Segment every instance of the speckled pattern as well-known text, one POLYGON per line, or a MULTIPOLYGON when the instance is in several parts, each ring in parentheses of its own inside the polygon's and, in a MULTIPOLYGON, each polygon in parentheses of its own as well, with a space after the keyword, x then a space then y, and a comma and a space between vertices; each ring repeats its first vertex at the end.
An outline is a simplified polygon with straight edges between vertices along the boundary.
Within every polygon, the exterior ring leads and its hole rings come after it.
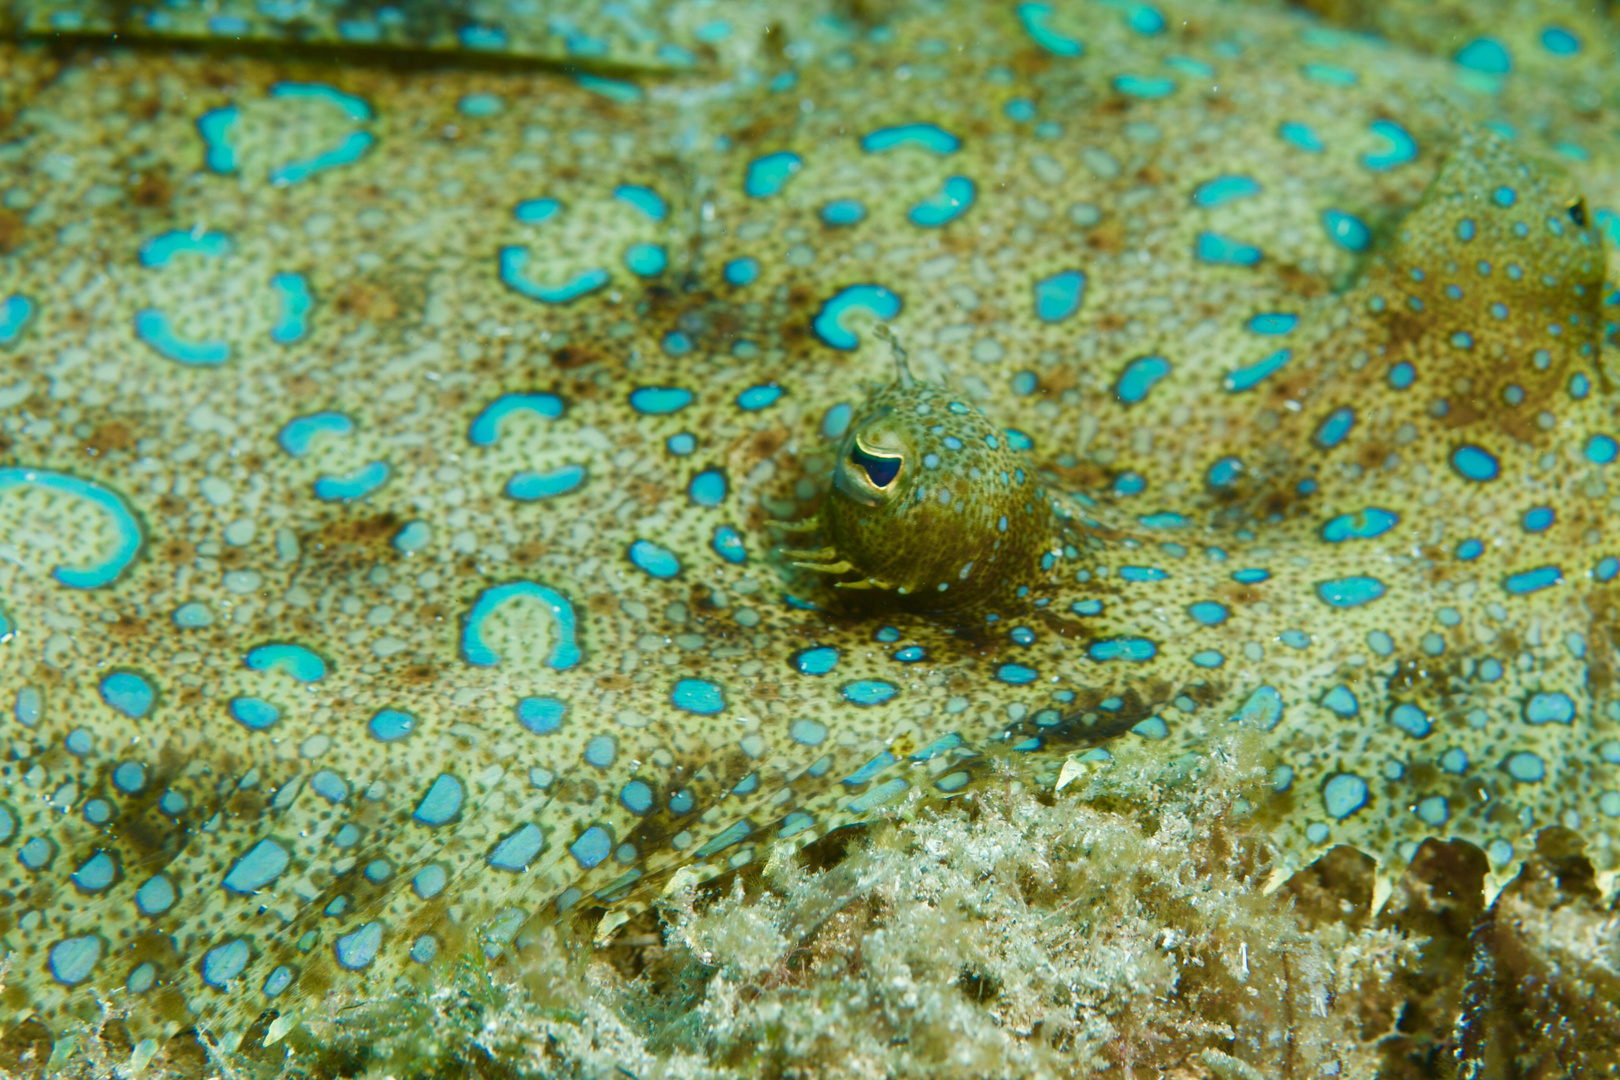
MULTIPOLYGON (((438 976, 461 957, 520 964, 526 935, 562 914, 647 898, 918 799, 948 798, 1004 773, 1076 796, 1147 800, 1232 723, 1266 740, 1272 772, 1239 810, 1275 848, 1272 883, 1339 843, 1398 871, 1426 836, 1470 841, 1487 852, 1498 888, 1546 824, 1576 830, 1612 889, 1620 808, 1620 699, 1613 686, 1617 544, 1604 236, 1620 228, 1610 27, 1573 6, 1500 21, 1503 40, 1453 61, 1256 6, 900 5, 872 24, 805 16, 802 32, 737 33, 725 58, 684 76, 425 71, 90 48, 66 62, 5 130, 0 307, 0 681, 7 755, 0 771, 0 912, 7 1009, 59 1028, 112 1002, 142 1047, 195 1023, 228 1052, 267 1007, 282 1032, 311 1011, 438 976), (913 473, 940 469, 965 520, 1002 497, 973 476, 987 432, 1047 502, 1012 529, 1027 595, 993 588, 941 613, 833 582, 873 576, 880 535, 836 548, 856 573, 795 568, 778 543, 815 552, 843 494, 825 494, 866 417, 897 394, 946 406, 898 446, 913 473), (921 389, 902 391, 875 320, 891 325, 921 389)), ((894 547, 970 556, 972 530, 900 515, 894 547)))

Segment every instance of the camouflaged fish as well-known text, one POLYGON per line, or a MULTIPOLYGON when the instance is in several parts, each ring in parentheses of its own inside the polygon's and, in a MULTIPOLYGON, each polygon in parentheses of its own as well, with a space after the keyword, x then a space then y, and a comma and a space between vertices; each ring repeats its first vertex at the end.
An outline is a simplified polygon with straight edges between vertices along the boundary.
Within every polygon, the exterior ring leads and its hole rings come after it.
POLYGON ((1620 701, 1613 686, 1615 424, 1604 246, 1620 197, 1613 117, 1570 102, 1614 60, 1609 27, 1574 8, 1510 14, 1454 63, 1261 8, 1024 3, 898 7, 873 25, 809 16, 797 35, 739 34, 726 58, 677 77, 336 68, 218 56, 94 50, 71 62, 11 47, 13 78, 44 84, 4 132, 0 531, 6 758, 0 770, 0 932, 6 1009, 61 1031, 111 1005, 144 1051, 195 1025, 227 1052, 270 1009, 273 1037, 315 1010, 434 980, 461 958, 521 965, 526 935, 558 918, 649 897, 917 799, 948 799, 1009 768, 1033 783, 1081 773, 1125 798, 1155 798, 1153 778, 1230 730, 1253 730, 1271 769, 1245 812, 1279 852, 1273 882, 1341 843, 1398 872, 1426 837, 1478 844, 1499 888, 1546 825, 1574 830, 1611 888, 1620 808, 1620 701))

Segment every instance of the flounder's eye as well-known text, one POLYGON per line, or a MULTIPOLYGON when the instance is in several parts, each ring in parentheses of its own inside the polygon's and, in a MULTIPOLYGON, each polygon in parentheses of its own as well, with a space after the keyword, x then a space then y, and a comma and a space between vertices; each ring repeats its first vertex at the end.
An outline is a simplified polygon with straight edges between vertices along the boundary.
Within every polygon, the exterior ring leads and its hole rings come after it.
POLYGON ((1567 205, 1566 209, 1571 220, 1580 228, 1585 228, 1588 224, 1588 215, 1584 199, 1576 198, 1567 205))
POLYGON ((881 490, 886 489, 893 483, 900 473, 904 458, 896 456, 887 456, 871 453, 857 442, 853 446, 850 453, 850 461, 861 469, 873 486, 881 490))

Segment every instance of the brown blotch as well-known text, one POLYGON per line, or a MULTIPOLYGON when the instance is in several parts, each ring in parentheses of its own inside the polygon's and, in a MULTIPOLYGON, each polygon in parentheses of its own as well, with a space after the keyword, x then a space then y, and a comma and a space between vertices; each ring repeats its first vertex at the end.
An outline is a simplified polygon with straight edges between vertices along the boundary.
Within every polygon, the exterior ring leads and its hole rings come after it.
POLYGON ((173 565, 177 565, 189 562, 195 557, 195 545, 191 542, 182 538, 171 538, 160 545, 155 549, 158 556, 165 561, 173 565))
POLYGON ((334 299, 333 308, 341 314, 354 316, 362 320, 379 324, 387 323, 397 317, 401 308, 396 300, 383 286, 370 282, 356 282, 341 291, 334 299))
POLYGON ((21 216, 8 209, 0 208, 0 254, 10 253, 22 245, 25 235, 25 226, 21 216))
POLYGON ((130 198, 137 205, 148 208, 163 208, 168 206, 173 197, 173 187, 168 177, 164 174, 155 171, 142 173, 137 181, 130 189, 130 198))
POLYGON ((112 451, 125 451, 134 447, 135 437, 129 426, 120 421, 110 421, 97 427, 82 444, 85 451, 93 456, 100 456, 112 451))

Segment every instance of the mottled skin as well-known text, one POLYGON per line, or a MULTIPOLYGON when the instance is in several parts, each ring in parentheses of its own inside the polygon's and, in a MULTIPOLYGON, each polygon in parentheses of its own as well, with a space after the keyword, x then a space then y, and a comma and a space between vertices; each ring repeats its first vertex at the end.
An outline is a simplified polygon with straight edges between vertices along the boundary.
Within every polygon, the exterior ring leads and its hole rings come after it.
POLYGON ((1428 836, 1484 847, 1498 887, 1546 824, 1574 829, 1612 886, 1620 759, 1613 676, 1614 526, 1602 438, 1613 435, 1599 222, 1617 198, 1615 120, 1528 78, 1497 98, 1457 85, 1450 65, 1261 10, 1166 9, 1166 30, 1146 35, 1100 5, 1054 11, 1042 46, 1012 9, 896 10, 882 30, 813 23, 780 60, 771 40, 738 42, 731 69, 599 93, 556 75, 306 67, 240 59, 120 53, 71 62, 8 130, 6 286, 34 306, 8 345, 2 465, 79 476, 118 496, 140 522, 142 549, 108 584, 73 588, 50 570, 94 564, 113 547, 108 512, 32 481, 0 492, 7 754, 0 775, 5 1006, 61 1030, 112 1002, 138 1041, 202 1026, 226 1049, 269 1007, 281 1032, 303 1015, 385 995, 398 976, 430 985, 459 960, 521 966, 525 939, 564 913, 647 899, 912 799, 951 798, 1010 763, 1020 779, 1152 806, 1216 734, 1248 724, 1271 769, 1238 819, 1274 848, 1273 884, 1335 844, 1352 844, 1395 873, 1428 836), (940 459, 954 491, 949 515, 856 501, 832 481, 864 429, 870 455, 925 437, 971 442, 1010 427, 1027 437, 1034 501, 980 592, 940 613, 897 599, 904 572, 979 556, 1001 489, 981 487, 968 456, 940 459), (858 309, 835 342, 815 324, 829 299, 865 281, 892 289, 917 384, 885 391, 893 360, 858 309), (230 346, 220 366, 182 365, 131 332, 144 309, 168 311, 179 338, 230 346), (770 522, 815 520, 850 573, 793 568, 770 522), (376 140, 358 159, 276 186, 270 171, 328 148, 359 127, 376 140), (237 107, 234 172, 205 169, 198 118, 237 107), (279 341, 275 274, 303 273, 314 301, 305 330, 279 341), (226 233, 229 249, 142 264, 141 245, 173 231, 226 233), (372 104, 372 118, 267 91, 282 80, 327 82, 372 104), (884 406, 944 399, 946 430, 871 427, 884 406), (317 497, 315 483, 382 461, 387 482, 350 500, 317 497), (583 465, 578 483, 537 502, 508 496, 509 480, 583 465), (263 644, 295 644, 321 657, 323 674, 246 664, 263 644), (977 198, 953 220, 918 224, 951 176, 973 179, 977 198), (932 124, 958 138, 862 148, 862 137, 904 124, 932 124), (1038 284, 1078 270, 1086 284, 1076 307, 1040 308, 1038 284), (327 411, 352 422, 289 451, 285 425, 327 411), (1370 230, 1364 251, 1335 241, 1323 211, 1355 214, 1370 230), (1206 232, 1259 249, 1222 265, 1196 256, 1206 232), (612 280, 561 303, 535 298, 593 269, 612 280), (663 244, 668 267, 642 275, 624 263, 632 244, 663 244), (1585 145, 1578 182, 1542 160, 1570 138, 1585 145), (278 710, 269 728, 233 720, 228 703, 253 698, 278 710), (136 677, 156 695, 146 706, 104 688, 114 672, 136 677), (1234 198, 1194 197, 1210 180, 1242 176, 1256 185, 1234 198), (1393 117, 1417 144, 1395 154, 1370 125, 1393 117), (786 151, 800 164, 758 184, 749 164, 786 151), (531 395, 484 434, 474 421, 507 394, 531 395), (662 215, 614 197, 621 184, 657 191, 662 215), (1264 313, 1298 316, 1286 337, 1249 328, 1264 313), (824 219, 833 199, 860 199, 864 220, 824 219), (1251 383, 1245 369, 1285 346, 1287 363, 1251 383), (479 602, 520 581, 517 596, 484 617, 479 602), (500 277, 501 251, 526 250, 522 273, 500 277), (561 208, 544 220, 513 205, 545 197, 561 208), (1143 391, 1143 356, 1167 361, 1143 391), (1278 134, 1306 124, 1319 148, 1278 134), (889 590, 833 588, 877 576, 889 590))

